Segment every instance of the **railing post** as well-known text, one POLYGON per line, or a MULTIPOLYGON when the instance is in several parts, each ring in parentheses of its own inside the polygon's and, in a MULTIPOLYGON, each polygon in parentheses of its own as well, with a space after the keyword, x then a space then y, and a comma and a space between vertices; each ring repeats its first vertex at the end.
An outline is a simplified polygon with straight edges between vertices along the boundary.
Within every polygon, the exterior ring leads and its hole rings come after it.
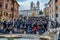
POLYGON ((12 31, 10 31, 10 36, 12 36, 12 31))
POLYGON ((37 32, 36 32, 38 36, 39 34, 38 30, 37 32))
POLYGON ((26 34, 26 31, 24 31, 24 34, 26 34))

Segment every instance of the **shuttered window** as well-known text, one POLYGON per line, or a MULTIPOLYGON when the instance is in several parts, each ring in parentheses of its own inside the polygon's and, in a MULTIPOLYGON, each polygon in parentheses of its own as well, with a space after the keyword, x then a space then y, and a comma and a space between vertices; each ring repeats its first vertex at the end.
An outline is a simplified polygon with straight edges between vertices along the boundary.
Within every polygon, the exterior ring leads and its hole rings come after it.
POLYGON ((2 6, 2 4, 0 4, 0 9, 2 6))

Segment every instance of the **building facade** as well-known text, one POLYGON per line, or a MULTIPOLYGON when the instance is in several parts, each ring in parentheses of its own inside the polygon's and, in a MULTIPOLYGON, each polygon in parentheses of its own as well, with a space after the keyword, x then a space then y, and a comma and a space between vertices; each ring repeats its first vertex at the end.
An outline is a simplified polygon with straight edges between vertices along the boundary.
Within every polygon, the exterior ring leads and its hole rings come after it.
POLYGON ((44 16, 48 16, 49 18, 49 7, 45 7, 44 10, 44 16))
POLYGON ((16 0, 0 0, 0 19, 3 20, 12 20, 13 18, 17 18, 13 16, 17 16, 15 14, 19 15, 18 14, 18 9, 19 5, 16 0))
POLYGON ((52 0, 50 0, 48 4, 49 4, 49 13, 50 19, 54 21, 55 19, 55 9, 54 5, 55 7, 54 3, 56 3, 52 0))
POLYGON ((59 23, 60 23, 59 19, 60 21, 60 0, 50 0, 48 4, 49 4, 49 12, 50 16, 49 14, 51 20, 55 21, 56 18, 59 23))
POLYGON ((30 8, 29 10, 20 10, 20 13, 25 16, 32 16, 32 13, 36 16, 40 15, 39 14, 40 8, 39 4, 40 5, 39 1, 37 1, 36 5, 32 2, 31 1, 30 8))
POLYGON ((15 13, 14 18, 18 18, 19 10, 19 5, 17 1, 15 1, 14 6, 14 15, 15 13))

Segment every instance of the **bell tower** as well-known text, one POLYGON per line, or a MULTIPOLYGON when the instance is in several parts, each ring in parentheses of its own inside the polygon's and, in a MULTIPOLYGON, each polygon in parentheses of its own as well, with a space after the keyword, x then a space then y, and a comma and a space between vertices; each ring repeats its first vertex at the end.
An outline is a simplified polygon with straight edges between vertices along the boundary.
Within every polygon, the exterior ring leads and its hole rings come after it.
POLYGON ((30 6, 31 4, 31 9, 33 9, 34 3, 32 1, 31 3, 30 6))
POLYGON ((39 9, 40 5, 39 7, 40 4, 38 0, 37 3, 37 9, 39 9))

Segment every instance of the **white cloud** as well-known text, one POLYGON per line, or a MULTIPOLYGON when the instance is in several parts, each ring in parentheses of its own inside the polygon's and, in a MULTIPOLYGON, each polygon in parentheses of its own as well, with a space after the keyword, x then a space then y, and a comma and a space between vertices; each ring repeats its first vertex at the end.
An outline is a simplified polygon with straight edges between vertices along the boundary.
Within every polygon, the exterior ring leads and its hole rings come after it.
POLYGON ((20 5, 20 10, 22 10, 29 9, 30 5, 30 3, 28 2, 18 2, 20 5))

